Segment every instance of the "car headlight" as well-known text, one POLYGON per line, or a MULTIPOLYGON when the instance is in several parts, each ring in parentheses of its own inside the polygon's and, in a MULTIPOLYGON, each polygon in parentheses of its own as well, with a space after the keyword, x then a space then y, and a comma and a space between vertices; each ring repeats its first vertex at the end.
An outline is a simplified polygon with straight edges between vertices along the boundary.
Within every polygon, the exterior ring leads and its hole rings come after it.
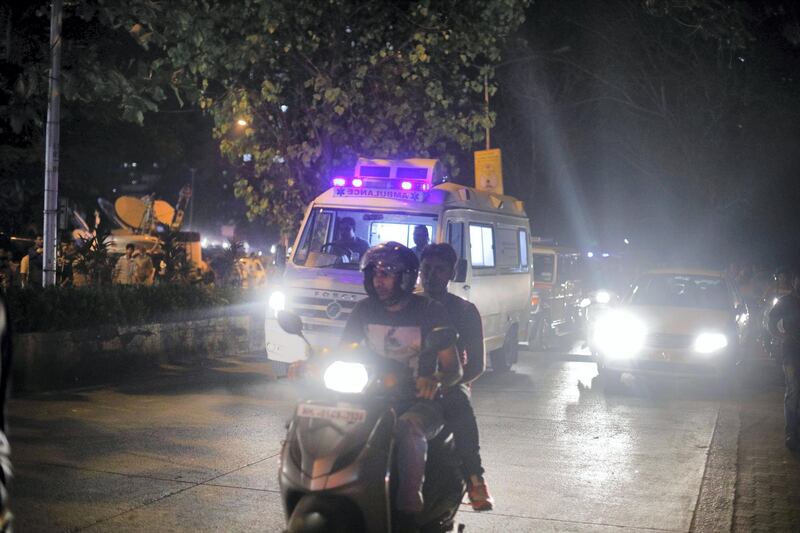
POLYGON ((641 320, 626 312, 616 311, 605 315, 599 318, 594 330, 594 341, 597 347, 603 354, 611 357, 626 358, 633 357, 643 346, 647 330, 641 320))
POLYGON ((286 297, 284 293, 280 291, 274 291, 269 298, 268 304, 270 308, 276 313, 285 309, 286 297))
POLYGON ((363 364, 354 362, 334 361, 325 371, 323 377, 324 383, 327 388, 334 391, 344 393, 362 393, 368 382, 368 374, 366 368, 363 364))
POLYGON ((728 344, 727 336, 721 333, 702 333, 697 336, 694 342, 694 350, 699 353, 708 354, 724 349, 728 344))
POLYGON ((610 302, 611 298, 611 296, 609 292, 602 290, 596 293, 595 297, 595 301, 600 304, 606 304, 610 302))
POLYGON ((579 307, 581 308, 585 308, 589 306, 592 303, 590 298, 583 298, 579 303, 579 307))

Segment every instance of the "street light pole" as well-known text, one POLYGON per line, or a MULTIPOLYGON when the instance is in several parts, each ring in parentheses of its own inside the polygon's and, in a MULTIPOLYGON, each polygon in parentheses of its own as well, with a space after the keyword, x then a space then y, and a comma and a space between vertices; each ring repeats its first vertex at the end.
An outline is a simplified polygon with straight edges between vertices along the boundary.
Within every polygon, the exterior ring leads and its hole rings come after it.
POLYGON ((56 285, 58 214, 59 149, 60 129, 60 96, 61 60, 62 0, 53 0, 51 11, 50 42, 51 54, 51 67, 49 85, 49 100, 46 129, 45 180, 44 202, 43 263, 43 274, 42 285, 46 287, 56 285))

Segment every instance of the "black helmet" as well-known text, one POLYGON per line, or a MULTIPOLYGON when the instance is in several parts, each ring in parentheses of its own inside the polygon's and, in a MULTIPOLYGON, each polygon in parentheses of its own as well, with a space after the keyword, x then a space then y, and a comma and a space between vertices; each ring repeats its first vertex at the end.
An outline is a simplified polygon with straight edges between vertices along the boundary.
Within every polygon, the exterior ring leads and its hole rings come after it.
POLYGON ((398 242, 390 241, 370 248, 363 256, 361 262, 361 269, 364 274, 364 286, 368 295, 374 297, 376 293, 373 282, 375 269, 379 267, 397 274, 399 282, 397 292, 386 304, 391 305, 397 302, 404 296, 412 293, 416 284, 419 266, 419 262, 413 251, 398 242))

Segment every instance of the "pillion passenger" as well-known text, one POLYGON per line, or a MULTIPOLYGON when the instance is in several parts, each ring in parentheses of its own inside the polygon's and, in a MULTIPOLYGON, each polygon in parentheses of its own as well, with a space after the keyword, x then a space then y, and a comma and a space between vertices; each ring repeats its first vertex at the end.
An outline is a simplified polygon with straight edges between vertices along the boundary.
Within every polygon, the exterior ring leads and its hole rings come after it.
POLYGON ((780 297, 778 301, 769 313, 768 324, 770 332, 783 340, 782 347, 782 365, 784 373, 786 386, 784 403, 785 427, 785 446, 791 450, 797 450, 800 437, 800 374, 800 313, 800 271, 788 269, 786 274, 792 285, 792 291, 780 297))
POLYGON ((494 501, 485 482, 480 452, 478 427, 471 401, 471 385, 484 371, 486 366, 482 322, 477 306, 447 291, 448 283, 454 277, 457 254, 450 244, 438 243, 427 246, 422 253, 421 273, 420 277, 425 294, 443 305, 459 336, 458 349, 464 366, 463 377, 456 386, 445 389, 440 400, 444 410, 445 422, 454 435, 456 450, 459 455, 465 472, 469 489, 468 495, 474 511, 487 511, 493 508, 494 501))

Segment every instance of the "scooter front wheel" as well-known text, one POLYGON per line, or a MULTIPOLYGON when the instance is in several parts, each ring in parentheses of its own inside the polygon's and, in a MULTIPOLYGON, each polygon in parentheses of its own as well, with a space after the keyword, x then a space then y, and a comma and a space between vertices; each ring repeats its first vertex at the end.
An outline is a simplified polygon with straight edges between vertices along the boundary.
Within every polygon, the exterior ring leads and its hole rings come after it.
POLYGON ((343 504, 343 500, 339 498, 327 498, 314 495, 305 495, 296 505, 288 521, 285 533, 349 533, 363 531, 364 526, 359 514, 349 505, 343 504))

